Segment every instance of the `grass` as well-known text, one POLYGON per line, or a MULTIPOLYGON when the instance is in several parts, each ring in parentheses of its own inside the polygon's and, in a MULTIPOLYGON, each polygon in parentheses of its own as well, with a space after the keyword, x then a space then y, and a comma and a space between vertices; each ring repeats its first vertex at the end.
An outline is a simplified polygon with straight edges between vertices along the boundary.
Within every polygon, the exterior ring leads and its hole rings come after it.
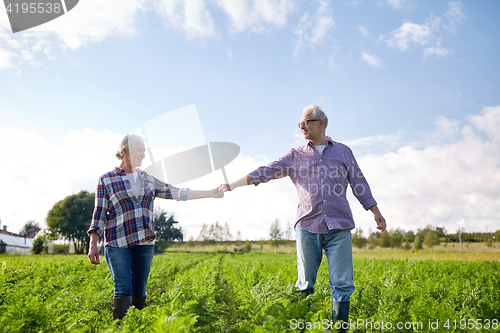
MULTIPOLYGON (((460 245, 457 243, 442 243, 441 245, 435 246, 431 249, 427 248, 418 251, 408 250, 376 247, 370 251, 367 247, 360 249, 353 247, 353 257, 359 259, 406 259, 429 260, 462 260, 471 261, 475 260, 500 261, 500 243, 494 243, 493 247, 489 247, 484 243, 462 243, 462 252, 460 252, 460 245)), ((236 246, 231 244, 214 246, 213 245, 188 247, 183 244, 176 245, 168 249, 169 252, 232 252, 236 246)), ((268 244, 264 244, 261 252, 259 244, 256 242, 252 244, 253 252, 274 253, 276 249, 268 244)), ((277 252, 281 254, 292 254, 296 253, 295 243, 294 242, 286 246, 281 246, 277 248, 277 252)))

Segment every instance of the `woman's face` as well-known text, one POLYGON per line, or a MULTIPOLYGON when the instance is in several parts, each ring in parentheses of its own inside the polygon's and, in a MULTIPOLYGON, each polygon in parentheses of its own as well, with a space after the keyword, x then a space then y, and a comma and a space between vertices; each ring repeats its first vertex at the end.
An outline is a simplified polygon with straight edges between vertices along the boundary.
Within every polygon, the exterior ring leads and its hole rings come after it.
POLYGON ((133 143, 129 149, 129 158, 132 169, 141 166, 142 162, 142 161, 145 157, 145 146, 143 140, 139 140, 133 143))

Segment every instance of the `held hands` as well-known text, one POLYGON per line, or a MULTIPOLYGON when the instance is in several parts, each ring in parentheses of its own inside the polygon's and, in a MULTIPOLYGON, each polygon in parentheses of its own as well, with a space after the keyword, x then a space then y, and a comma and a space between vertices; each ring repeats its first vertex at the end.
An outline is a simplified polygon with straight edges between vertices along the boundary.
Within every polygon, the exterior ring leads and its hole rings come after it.
POLYGON ((225 189, 226 185, 225 184, 221 184, 221 185, 211 190, 211 194, 210 196, 214 198, 220 198, 224 197, 224 192, 226 191, 225 189))

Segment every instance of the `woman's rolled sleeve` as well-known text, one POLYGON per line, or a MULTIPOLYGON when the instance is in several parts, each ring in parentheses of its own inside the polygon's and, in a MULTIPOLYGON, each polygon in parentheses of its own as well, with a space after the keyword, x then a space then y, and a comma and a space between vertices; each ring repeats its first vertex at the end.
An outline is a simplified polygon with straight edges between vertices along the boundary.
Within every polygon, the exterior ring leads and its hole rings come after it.
POLYGON ((166 199, 173 199, 179 201, 186 201, 187 199, 188 188, 178 188, 165 183, 155 178, 155 193, 156 197, 166 199))

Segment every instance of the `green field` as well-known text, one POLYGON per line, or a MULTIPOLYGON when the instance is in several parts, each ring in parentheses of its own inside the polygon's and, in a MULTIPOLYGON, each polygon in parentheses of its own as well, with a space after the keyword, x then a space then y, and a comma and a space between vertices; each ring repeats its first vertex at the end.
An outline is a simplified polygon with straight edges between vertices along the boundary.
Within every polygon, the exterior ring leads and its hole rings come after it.
MULTIPOLYGON (((329 324, 331 298, 326 263, 320 267, 315 293, 306 298, 293 291, 296 278, 296 254, 169 253, 155 256, 149 281, 147 307, 141 311, 132 308, 120 325, 112 321, 111 306, 113 287, 106 263, 93 267, 84 256, 22 256, 0 255, 1 269, 0 332, 319 332, 329 324)), ((500 306, 500 261, 471 261, 392 259, 354 259, 356 289, 351 299, 351 310, 352 332, 474 332, 478 331, 499 332, 500 306)))

